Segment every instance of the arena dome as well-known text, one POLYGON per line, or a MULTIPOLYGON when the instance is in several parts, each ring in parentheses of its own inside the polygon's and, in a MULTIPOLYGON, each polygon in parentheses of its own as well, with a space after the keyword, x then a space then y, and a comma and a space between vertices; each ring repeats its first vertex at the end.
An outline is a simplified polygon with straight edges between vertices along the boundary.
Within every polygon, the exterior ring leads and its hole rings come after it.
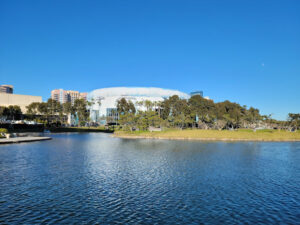
POLYGON ((148 87, 113 87, 111 88, 106 88, 98 89, 91 91, 88 95, 88 99, 94 103, 91 107, 91 117, 92 121, 96 122, 100 117, 104 117, 108 115, 112 110, 116 110, 117 102, 119 99, 124 98, 128 101, 129 100, 133 102, 138 110, 146 110, 141 106, 136 105, 136 102, 140 102, 143 101, 148 100, 152 102, 157 102, 162 101, 167 98, 171 96, 176 95, 183 99, 189 99, 190 95, 176 90, 164 89, 160 88, 148 87))

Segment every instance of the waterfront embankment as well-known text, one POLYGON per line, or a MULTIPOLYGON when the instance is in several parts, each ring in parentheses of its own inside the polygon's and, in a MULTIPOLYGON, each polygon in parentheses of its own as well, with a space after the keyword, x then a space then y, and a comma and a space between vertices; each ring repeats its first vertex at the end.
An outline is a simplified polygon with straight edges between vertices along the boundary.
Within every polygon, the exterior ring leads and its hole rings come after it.
POLYGON ((134 139, 138 139, 142 138, 147 139, 160 139, 183 140, 192 140, 215 141, 268 141, 272 142, 293 141, 300 141, 300 132, 291 132, 283 130, 258 130, 256 131, 244 129, 242 130, 232 130, 234 131, 226 130, 211 130, 192 129, 188 130, 170 130, 154 132, 144 131, 127 132, 123 131, 116 131, 113 136, 116 137, 134 139))
POLYGON ((0 140, 0 144, 11 144, 15 143, 30 142, 39 141, 50 140, 53 138, 49 137, 14 137, 12 138, 1 138, 0 140))
POLYGON ((0 129, 2 128, 6 129, 10 133, 16 133, 35 132, 43 132, 46 130, 48 130, 55 133, 64 132, 98 132, 109 133, 113 133, 113 129, 109 129, 104 127, 105 126, 99 127, 46 127, 45 125, 41 124, 36 125, 22 124, 0 124, 0 129))
POLYGON ((43 132, 45 127, 44 124, 15 124, 5 123, 1 123, 0 126, 0 128, 3 128, 8 130, 8 132, 13 133, 33 132, 43 132))
POLYGON ((54 133, 67 132, 96 132, 109 133, 113 133, 113 130, 109 129, 106 129, 102 127, 52 127, 54 128, 49 128, 49 132, 50 131, 54 133))

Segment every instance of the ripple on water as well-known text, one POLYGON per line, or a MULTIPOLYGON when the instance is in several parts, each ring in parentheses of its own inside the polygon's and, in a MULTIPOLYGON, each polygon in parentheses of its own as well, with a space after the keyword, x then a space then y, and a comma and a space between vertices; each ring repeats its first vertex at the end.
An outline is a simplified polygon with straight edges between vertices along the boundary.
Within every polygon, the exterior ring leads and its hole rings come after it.
POLYGON ((52 141, 0 146, 0 224, 124 224, 291 224, 299 224, 300 212, 300 143, 251 143, 193 142, 158 140, 124 140, 110 137, 104 134, 55 134, 52 141))

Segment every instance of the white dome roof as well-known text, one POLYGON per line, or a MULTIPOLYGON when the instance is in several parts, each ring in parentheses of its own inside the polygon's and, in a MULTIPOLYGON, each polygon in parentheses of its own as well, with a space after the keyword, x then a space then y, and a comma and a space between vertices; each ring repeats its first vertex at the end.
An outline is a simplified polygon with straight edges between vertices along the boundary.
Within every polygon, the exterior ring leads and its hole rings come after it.
POLYGON ((113 87, 111 88, 105 88, 93 90, 93 91, 89 93, 89 98, 103 97, 124 96, 129 96, 150 97, 159 97, 166 98, 174 95, 178 95, 181 98, 188 99, 190 96, 186 93, 175 90, 166 89, 151 87, 113 87))

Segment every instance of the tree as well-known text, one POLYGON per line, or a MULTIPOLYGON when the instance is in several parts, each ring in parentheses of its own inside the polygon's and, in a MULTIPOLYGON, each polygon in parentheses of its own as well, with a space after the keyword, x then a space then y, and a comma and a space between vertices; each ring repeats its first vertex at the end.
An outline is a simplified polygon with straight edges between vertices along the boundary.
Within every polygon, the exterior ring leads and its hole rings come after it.
POLYGON ((131 113, 135 114, 136 112, 135 106, 134 105, 129 99, 128 103, 127 100, 125 98, 121 98, 121 99, 117 101, 117 110, 120 115, 123 115, 127 113, 131 113))
POLYGON ((67 115, 70 114, 74 115, 75 114, 75 110, 71 103, 72 102, 67 102, 62 104, 63 112, 63 113, 67 115))
POLYGON ((132 130, 133 128, 136 124, 137 117, 132 113, 126 113, 122 115, 120 115, 120 120, 119 118, 118 122, 122 127, 125 130, 132 130))
POLYGON ((49 100, 48 98, 47 105, 47 111, 49 114, 53 116, 54 115, 56 115, 62 111, 62 108, 60 102, 57 101, 50 98, 49 100))
POLYGON ((293 128, 292 129, 296 130, 300 128, 300 113, 289 113, 288 116, 289 125, 293 128))
POLYGON ((0 106, 0 116, 3 117, 7 117, 9 113, 8 110, 8 108, 6 107, 0 106))
POLYGON ((26 106, 27 112, 26 110, 27 114, 33 115, 37 115, 39 112, 38 107, 40 103, 38 102, 34 102, 30 104, 31 105, 26 106))
POLYGON ((248 111, 247 113, 246 111, 246 117, 248 121, 252 123, 256 123, 258 121, 262 119, 262 117, 259 113, 259 110, 252 107, 250 107, 248 111))
POLYGON ((216 107, 213 101, 211 100, 206 99, 199 95, 195 95, 190 98, 189 101, 188 101, 191 112, 191 116, 195 118, 195 121, 197 117, 198 119, 197 123, 204 123, 211 126, 213 124, 216 117, 216 107))
POLYGON ((74 103, 74 108, 75 114, 76 114, 78 118, 78 122, 81 126, 88 122, 89 117, 89 113, 87 109, 87 102, 83 99, 76 99, 74 103))
POLYGON ((49 115, 47 103, 42 102, 42 104, 41 102, 38 106, 38 110, 41 115, 45 115, 48 116, 49 115))
POLYGON ((121 99, 117 101, 117 112, 119 116, 119 123, 124 129, 128 130, 128 129, 132 130, 133 126, 137 125, 136 124, 137 118, 135 115, 136 111, 134 104, 130 101, 126 102, 128 101, 124 98, 121 98, 121 99))
POLYGON ((22 112, 19 106, 15 105, 11 105, 7 107, 0 107, 0 116, 3 116, 7 118, 8 119, 13 119, 11 120, 19 119, 21 118, 22 112))

